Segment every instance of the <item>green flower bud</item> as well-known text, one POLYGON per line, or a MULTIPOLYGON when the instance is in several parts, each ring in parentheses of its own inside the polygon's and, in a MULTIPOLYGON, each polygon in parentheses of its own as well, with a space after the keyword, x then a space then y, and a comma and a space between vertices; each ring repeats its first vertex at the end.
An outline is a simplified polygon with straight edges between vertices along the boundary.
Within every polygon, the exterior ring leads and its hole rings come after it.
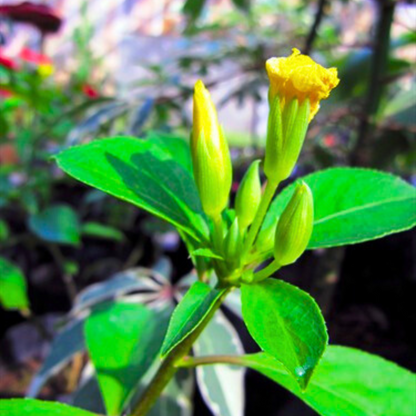
POLYGON ((194 175, 204 212, 211 217, 216 217, 224 210, 228 203, 232 180, 232 169, 230 156, 228 146, 218 122, 216 110, 209 93, 201 81, 198 81, 195 85, 193 112, 193 128, 191 140, 191 150, 192 154, 194 175))
POLYGON ((255 245, 256 251, 260 253, 268 252, 272 251, 274 244, 277 222, 276 222, 266 228, 261 229, 256 240, 255 245))
POLYGON ((241 244, 239 221, 237 217, 236 217, 233 222, 225 238, 224 245, 224 251, 227 262, 228 262, 234 266, 238 264, 238 260, 240 256, 241 244))
POLYGON ((291 199, 282 214, 277 225, 275 237, 274 255, 276 260, 282 266, 290 264, 296 261, 302 254, 305 250, 311 237, 313 225, 313 198, 311 190, 306 183, 302 182, 297 187, 291 199))
POLYGON ((261 184, 259 172, 259 168, 260 160, 257 160, 252 163, 244 176, 237 192, 235 206, 236 214, 239 220, 239 225, 242 230, 246 229, 253 221, 261 200, 261 184))
POLYGON ((265 156, 264 171, 266 176, 270 181, 279 182, 289 177, 298 159, 307 132, 310 109, 310 102, 306 98, 300 105, 297 98, 294 98, 285 104, 282 112, 281 100, 278 95, 272 96, 270 93, 270 108, 265 156))

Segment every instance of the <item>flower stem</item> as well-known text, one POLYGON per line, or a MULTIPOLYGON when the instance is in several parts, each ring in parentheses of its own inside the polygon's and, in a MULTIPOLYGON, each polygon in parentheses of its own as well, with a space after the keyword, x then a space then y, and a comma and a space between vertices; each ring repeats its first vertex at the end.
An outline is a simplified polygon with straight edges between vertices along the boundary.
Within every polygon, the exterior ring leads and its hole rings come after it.
POLYGON ((163 362, 142 396, 139 402, 135 407, 130 415, 131 416, 145 416, 151 409, 168 383, 179 369, 179 364, 182 360, 189 352, 193 344, 205 328, 221 305, 223 301, 231 289, 229 289, 224 291, 222 295, 217 300, 201 324, 187 337, 176 347, 170 352, 163 362))
POLYGON ((245 366, 244 360, 241 356, 225 355, 211 355, 213 356, 197 357, 185 357, 178 363, 178 367, 185 368, 191 368, 196 367, 201 365, 222 364, 228 364, 241 366, 245 366))
POLYGON ((253 222, 248 232, 244 245, 242 253, 243 259, 248 254, 255 240, 260 229, 270 204, 273 197, 278 186, 278 182, 267 181, 265 188, 260 204, 253 222))
POLYGON ((223 235, 223 230, 222 219, 221 215, 217 215, 219 216, 212 217, 213 225, 214 223, 213 236, 213 244, 216 251, 217 251, 220 255, 222 251, 223 235))
POLYGON ((258 272, 254 274, 253 278, 251 283, 254 283, 259 282, 267 278, 273 274, 275 272, 281 268, 281 266, 276 259, 267 266, 258 272))

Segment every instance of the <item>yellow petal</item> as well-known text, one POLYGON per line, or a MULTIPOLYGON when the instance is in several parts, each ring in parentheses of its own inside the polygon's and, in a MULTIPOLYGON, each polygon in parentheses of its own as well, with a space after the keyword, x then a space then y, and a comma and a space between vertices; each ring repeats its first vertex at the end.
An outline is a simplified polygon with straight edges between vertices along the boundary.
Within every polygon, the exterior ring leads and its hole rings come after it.
POLYGON ((271 95, 279 94, 284 99, 283 103, 288 101, 295 97, 301 102, 306 99, 310 100, 311 111, 309 119, 312 119, 319 109, 319 102, 328 97, 332 89, 338 85, 339 80, 336 68, 326 69, 312 60, 309 56, 303 55, 294 47, 291 57, 271 58, 266 62, 266 69, 270 80, 271 90, 271 95))

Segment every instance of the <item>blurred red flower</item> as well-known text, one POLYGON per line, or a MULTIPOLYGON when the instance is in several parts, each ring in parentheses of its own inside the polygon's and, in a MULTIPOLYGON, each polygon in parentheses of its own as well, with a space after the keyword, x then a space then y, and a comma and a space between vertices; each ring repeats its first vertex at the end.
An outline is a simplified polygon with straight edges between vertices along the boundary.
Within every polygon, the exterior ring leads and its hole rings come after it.
POLYGON ((6 16, 8 18, 17 22, 27 23, 36 27, 43 33, 56 33, 61 26, 62 20, 51 7, 43 4, 37 4, 29 2, 24 2, 19 4, 7 4, 0 6, 0 15, 6 16))
POLYGON ((325 146, 330 148, 335 146, 337 141, 336 138, 336 136, 332 134, 328 134, 324 137, 323 141, 325 146))
POLYGON ((25 62, 37 65, 52 65, 52 62, 50 58, 46 56, 31 49, 25 47, 23 48, 22 48, 19 54, 19 58, 25 62))
POLYGON ((82 91, 86 97, 87 96, 89 98, 94 99, 99 97, 100 95, 97 90, 90 85, 88 84, 83 84, 82 87, 82 91))
POLYGON ((10 70, 14 70, 18 69, 18 66, 15 61, 8 57, 2 54, 1 50, 0 53, 0 66, 2 66, 10 70))
POLYGON ((10 91, 6 89, 2 88, 0 88, 0 98, 7 99, 5 98, 9 98, 13 96, 13 93, 10 91))

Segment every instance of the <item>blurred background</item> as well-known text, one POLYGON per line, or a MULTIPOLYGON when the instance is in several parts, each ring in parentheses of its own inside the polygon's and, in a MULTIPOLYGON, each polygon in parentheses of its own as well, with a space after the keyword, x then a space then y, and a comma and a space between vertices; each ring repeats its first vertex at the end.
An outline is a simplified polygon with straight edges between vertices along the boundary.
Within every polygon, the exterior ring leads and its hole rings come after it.
MULTIPOLYGON (((91 285, 138 266, 151 268, 162 259, 172 265, 168 278, 173 284, 193 269, 179 236, 170 226, 140 210, 66 177, 51 160, 52 155, 66 147, 109 136, 164 137, 189 137, 191 125, 191 96, 194 82, 200 78, 209 87, 233 154, 235 190, 250 161, 263 155, 268 112, 267 95, 268 83, 264 68, 265 60, 272 56, 288 56, 294 46, 327 67, 338 67, 341 82, 312 123, 301 157, 291 179, 326 167, 351 165, 387 170, 416 185, 415 159, 416 107, 416 5, 411 1, 377 0, 155 0, 65 0, 29 2, 0 0, 0 256, 13 264, 25 278, 31 311, 0 308, 0 397, 23 397, 50 350, 51 339, 67 318, 79 292, 91 285)), ((285 269, 278 275, 311 293, 324 311, 332 343, 362 348, 416 371, 414 328, 416 323, 413 301, 416 287, 415 232, 408 231, 367 244, 305 253, 300 262, 285 269)), ((246 415, 314 415, 302 403, 262 376, 249 372, 246 380, 247 394, 246 415)), ((83 362, 69 362, 43 386, 39 394, 41 398, 71 402, 71 394, 76 390, 83 362)), ((237 328, 249 353, 257 350, 240 319, 229 310, 227 315, 237 328)), ((210 415, 197 389, 193 394, 195 415, 210 415)))

